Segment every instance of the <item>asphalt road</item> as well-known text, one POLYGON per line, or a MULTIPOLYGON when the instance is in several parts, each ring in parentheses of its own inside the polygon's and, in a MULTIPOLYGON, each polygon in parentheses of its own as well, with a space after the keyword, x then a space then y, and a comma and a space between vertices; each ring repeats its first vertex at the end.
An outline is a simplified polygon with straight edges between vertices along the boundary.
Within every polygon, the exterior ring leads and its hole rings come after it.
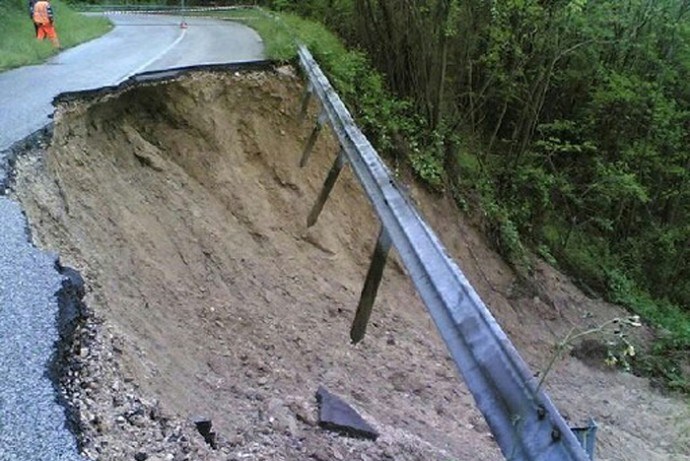
MULTIPOLYGON (((56 295, 61 286, 62 278, 55 269, 56 256, 36 249, 29 241, 25 218, 19 205, 4 196, 0 189, 0 461, 80 461, 75 440, 66 427, 64 409, 57 404, 57 396, 48 370, 59 336, 57 321, 59 310, 56 295)), ((89 89, 116 84, 136 73, 190 65, 250 61, 263 58, 263 47, 259 37, 253 30, 235 23, 197 18, 187 20, 189 28, 181 30, 179 17, 114 15, 110 17, 117 27, 104 37, 64 52, 42 65, 22 68, 0 74, 0 185, 7 154, 7 148, 46 125, 53 110, 51 100, 61 92, 89 89)))
POLYGON ((116 26, 114 30, 101 38, 68 50, 56 56, 45 64, 21 68, 0 74, 0 164, 3 163, 2 152, 14 143, 39 129, 47 123, 53 110, 51 102, 56 95, 63 92, 83 90, 116 84, 136 73, 191 65, 249 61, 263 59, 263 46, 260 38, 255 31, 243 25, 227 21, 198 18, 187 18, 188 29, 180 29, 180 18, 171 16, 109 15, 116 26))
POLYGON ((54 268, 55 256, 38 250, 27 242, 24 217, 18 204, 4 197, 0 197, 0 329, 0 461, 19 461, 48 460, 75 461, 80 459, 72 435, 66 430, 64 409, 56 404, 55 390, 48 374, 48 366, 54 351, 54 343, 58 337, 56 292, 60 289, 61 277, 54 268))

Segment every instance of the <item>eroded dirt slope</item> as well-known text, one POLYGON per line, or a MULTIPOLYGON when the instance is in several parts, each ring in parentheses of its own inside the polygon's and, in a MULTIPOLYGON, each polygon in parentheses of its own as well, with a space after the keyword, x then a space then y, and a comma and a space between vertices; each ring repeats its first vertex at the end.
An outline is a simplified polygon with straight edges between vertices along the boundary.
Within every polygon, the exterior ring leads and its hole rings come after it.
MULTIPOLYGON (((311 127, 294 122, 302 83, 287 69, 276 71, 224 74, 196 73, 172 82, 135 87, 91 101, 66 104, 57 111, 54 141, 49 150, 25 157, 18 166, 16 193, 25 206, 37 244, 60 252, 62 261, 81 270, 88 282, 87 302, 99 320, 89 331, 99 340, 79 349, 81 382, 71 397, 79 409, 86 452, 94 459, 130 459, 143 452, 151 459, 213 459, 494 460, 502 458, 404 272, 395 261, 388 264, 366 340, 356 347, 349 345, 348 332, 379 224, 349 171, 342 175, 316 227, 306 229, 306 217, 338 148, 329 134, 321 137, 306 169, 297 168, 300 151, 311 127), (352 402, 383 433, 378 442, 358 441, 328 434, 315 427, 314 391, 322 383, 352 402), (189 428, 188 418, 198 415, 210 416, 220 437, 218 450, 209 450, 189 428)), ((550 267, 541 265, 532 290, 521 290, 511 272, 448 202, 415 189, 412 194, 533 369, 543 369, 552 353, 552 345, 572 327, 625 314, 616 308, 587 298, 550 267)), ((592 415, 600 424, 598 460, 688 460, 688 412, 681 399, 661 396, 639 378, 589 367, 569 356, 559 361, 546 382, 556 404, 576 423, 592 415)))

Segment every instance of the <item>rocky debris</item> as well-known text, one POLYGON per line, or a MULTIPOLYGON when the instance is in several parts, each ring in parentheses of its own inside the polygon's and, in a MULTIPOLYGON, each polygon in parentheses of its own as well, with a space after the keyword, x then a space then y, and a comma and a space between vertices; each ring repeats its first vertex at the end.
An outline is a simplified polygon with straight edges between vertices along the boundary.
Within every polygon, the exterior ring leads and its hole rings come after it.
MULTIPOLYGON (((50 373, 54 382, 63 382, 67 377, 66 371, 69 367, 64 366, 70 362, 72 339, 82 323, 89 317, 90 313, 83 301, 85 293, 85 285, 80 273, 74 269, 63 265, 57 258, 54 265, 57 272, 63 277, 60 288, 55 294, 58 306, 57 322, 59 339, 56 343, 56 350, 50 368, 50 373)), ((70 412, 70 405, 63 395, 58 395, 58 401, 67 408, 67 425, 73 431, 78 429, 74 412, 70 412)))
POLYGON ((229 453, 227 448, 223 449, 216 437, 212 438, 215 447, 210 447, 204 437, 198 433, 194 424, 168 413, 158 401, 144 397, 136 383, 124 374, 118 361, 123 347, 121 339, 112 333, 106 324, 94 316, 80 317, 73 332, 61 379, 61 391, 69 409, 81 452, 86 457, 92 459, 112 459, 157 461, 226 460, 229 453), (216 455, 214 448, 222 448, 216 455))
POLYGON ((420 461, 449 459, 450 454, 405 431, 386 427, 380 436, 340 398, 321 388, 321 407, 339 408, 332 420, 338 422, 337 416, 352 411, 363 422, 347 429, 337 427, 335 423, 326 427, 337 430, 338 434, 319 431, 318 426, 323 427, 324 418, 317 418, 317 406, 310 399, 293 395, 269 396, 261 400, 255 416, 242 432, 222 437, 212 430, 211 418, 183 419, 168 412, 158 401, 145 397, 136 383, 122 370, 121 357, 128 350, 120 336, 114 334, 111 327, 94 315, 80 323, 74 334, 69 362, 62 382, 64 395, 71 409, 82 454, 88 459, 99 460, 104 459, 146 461, 221 461, 310 459, 368 461, 385 460, 420 461), (376 443, 361 438, 373 439, 374 433, 378 438, 376 443), (212 446, 208 441, 208 435, 214 435, 212 446), (356 437, 341 437, 342 432, 356 437))
POLYGON ((0 151, 0 196, 5 196, 14 179, 15 167, 18 157, 33 150, 42 149, 49 144, 53 134, 53 123, 51 122, 46 125, 22 140, 16 142, 6 149, 0 151))
POLYGON ((322 386, 319 386, 316 396, 319 403, 319 426, 325 429, 335 431, 350 436, 373 440, 377 439, 379 435, 377 431, 372 427, 349 405, 341 398, 331 393, 322 386))
POLYGON ((56 294, 59 308, 58 325, 61 342, 67 342, 72 335, 79 321, 88 318, 89 314, 88 310, 82 301, 85 294, 84 280, 79 272, 69 267, 62 265, 58 259, 55 264, 57 271, 64 277, 61 284, 61 288, 56 294))

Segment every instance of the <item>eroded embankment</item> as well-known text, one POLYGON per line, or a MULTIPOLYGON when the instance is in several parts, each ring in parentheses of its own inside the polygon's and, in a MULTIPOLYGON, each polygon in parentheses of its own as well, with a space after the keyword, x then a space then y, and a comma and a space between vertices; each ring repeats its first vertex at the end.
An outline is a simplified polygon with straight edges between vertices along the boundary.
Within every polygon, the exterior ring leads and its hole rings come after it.
MULTIPOLYGON (((62 258, 81 268, 91 290, 86 302, 113 327, 124 375, 171 412, 183 416, 210 415, 219 434, 229 440, 228 450, 297 459, 332 450, 380 459, 389 454, 400 459, 442 459, 451 454, 481 453, 475 459, 495 458, 486 431, 448 361, 443 347, 426 332, 431 327, 408 282, 395 265, 390 265, 367 341, 357 349, 349 345, 348 330, 378 225, 358 188, 348 173, 341 179, 317 226, 307 231, 305 219, 337 149, 328 136, 320 141, 307 169, 295 167, 307 128, 298 126, 291 115, 298 103, 300 85, 295 77, 276 73, 250 73, 238 75, 197 74, 169 84, 140 86, 87 103, 73 102, 58 110, 54 141, 44 160, 25 167, 35 169, 20 180, 19 188, 29 191, 24 200, 40 243, 61 248, 62 258), (385 434, 381 443, 357 442, 326 435, 311 425, 315 390, 320 383, 353 398, 385 434), (475 448, 453 437, 473 419, 483 436, 471 429, 475 448)), ((111 437, 131 420, 117 411, 99 416, 111 437)))
MULTIPOLYGON (((86 301, 103 323, 82 331, 72 395, 81 415, 84 444, 92 458, 115 459, 171 454, 179 459, 386 459, 493 460, 501 457, 399 264, 388 264, 366 340, 356 348, 349 344, 348 332, 379 224, 351 174, 341 177, 317 225, 308 230, 304 222, 338 147, 327 134, 320 139, 308 168, 297 168, 298 156, 311 127, 298 125, 294 118, 302 84, 289 70, 229 73, 195 73, 165 84, 144 84, 92 100, 67 102, 57 112, 53 145, 42 155, 29 156, 20 161, 17 189, 40 244, 60 251, 62 260, 82 271, 89 287, 86 301), (333 436, 315 427, 314 393, 320 383, 349 398, 383 434, 376 443, 333 436), (210 416, 221 439, 219 450, 209 450, 182 422, 196 415, 210 416)), ((550 268, 543 266, 537 276, 544 289, 539 294, 514 291, 514 276, 445 202, 417 191, 415 196, 462 263, 470 278, 536 370, 544 365, 551 353, 550 346, 587 312, 593 323, 621 312, 587 299, 550 268)), ((572 358, 558 364, 549 383, 557 404, 576 420, 592 415, 601 421, 601 453, 607 459, 683 459, 680 431, 662 433, 661 428, 683 415, 676 401, 653 394, 642 379, 589 368, 572 358), (649 412, 643 424, 659 429, 651 436, 641 431, 628 406, 641 399, 649 412)))

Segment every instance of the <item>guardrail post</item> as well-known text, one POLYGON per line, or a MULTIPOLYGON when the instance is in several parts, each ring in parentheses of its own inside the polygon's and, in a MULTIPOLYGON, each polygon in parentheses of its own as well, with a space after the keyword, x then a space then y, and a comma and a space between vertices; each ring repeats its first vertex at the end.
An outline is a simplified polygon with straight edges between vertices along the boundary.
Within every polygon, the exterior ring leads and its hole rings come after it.
POLYGON ((316 141, 327 119, 327 115, 325 111, 322 111, 318 118, 313 130, 306 144, 299 164, 300 168, 305 167, 310 156, 316 141))
POLYGON ((365 334, 367 325, 371 314, 373 305, 382 277, 391 243, 390 237, 384 226, 382 225, 373 254, 371 263, 367 275, 350 333, 351 340, 355 344, 362 340, 365 334))
POLYGON ((313 93, 313 88, 311 84, 307 84, 301 98, 300 108, 297 119, 300 124, 303 122, 306 116, 308 107, 311 97, 313 93))
POLYGON ((344 152, 341 148, 328 174, 321 191, 307 219, 307 226, 309 227, 313 226, 316 222, 330 193, 336 182, 342 169, 346 162, 346 157, 344 152))

